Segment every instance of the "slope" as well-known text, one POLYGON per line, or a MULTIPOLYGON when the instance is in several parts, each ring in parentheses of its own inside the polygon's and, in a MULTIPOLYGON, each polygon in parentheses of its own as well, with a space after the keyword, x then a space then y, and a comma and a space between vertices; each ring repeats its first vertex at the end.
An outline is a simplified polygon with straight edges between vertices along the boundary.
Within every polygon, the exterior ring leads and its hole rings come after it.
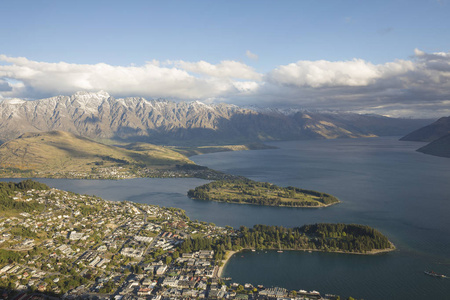
POLYGON ((400 140, 407 141, 412 141, 431 142, 440 138, 450 133, 450 117, 443 117, 431 124, 414 131, 401 138, 400 140))
POLYGON ((426 154, 443 157, 449 157, 450 159, 450 134, 448 134, 430 143, 425 146, 418 149, 417 151, 426 154))
POLYGON ((59 131, 40 133, 27 133, 14 140, 8 142, 0 146, 0 177, 52 177, 87 178, 120 178, 135 177, 144 170, 165 170, 174 169, 177 165, 194 164, 182 155, 169 149, 152 145, 146 145, 144 149, 131 150, 102 144, 67 132, 59 131))

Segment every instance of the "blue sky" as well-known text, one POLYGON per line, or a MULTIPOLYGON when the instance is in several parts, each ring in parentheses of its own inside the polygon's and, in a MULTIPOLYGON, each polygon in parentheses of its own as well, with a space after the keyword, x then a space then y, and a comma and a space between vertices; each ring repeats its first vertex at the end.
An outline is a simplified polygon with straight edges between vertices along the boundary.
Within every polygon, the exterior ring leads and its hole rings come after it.
POLYGON ((448 101, 450 45, 450 4, 447 0, 400 1, 90 1, 2 1, 0 12, 0 98, 17 97, 31 99, 52 96, 56 93, 68 94, 81 89, 91 90, 106 89, 114 96, 143 96, 147 98, 161 97, 176 100, 199 100, 207 102, 227 102, 242 105, 285 106, 320 109, 337 109, 402 116, 423 115, 449 114, 448 101), (111 74, 112 89, 107 83, 107 73, 111 74), (122 80, 128 83, 129 88, 116 84, 122 80), (142 85, 152 86, 145 90, 142 85))

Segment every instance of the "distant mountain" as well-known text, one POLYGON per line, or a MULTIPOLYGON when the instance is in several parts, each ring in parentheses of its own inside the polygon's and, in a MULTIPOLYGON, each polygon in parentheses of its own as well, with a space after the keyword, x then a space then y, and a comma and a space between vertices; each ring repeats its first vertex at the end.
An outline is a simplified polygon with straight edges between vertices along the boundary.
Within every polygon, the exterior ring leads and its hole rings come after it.
POLYGON ((246 144, 259 141, 378 136, 383 135, 402 135, 430 123, 430 120, 398 119, 377 116, 346 113, 324 113, 289 110, 289 112, 273 110, 262 112, 226 104, 207 105, 197 101, 191 102, 174 102, 163 100, 148 100, 137 97, 115 99, 105 92, 92 93, 78 92, 71 96, 60 96, 32 101, 26 101, 18 99, 4 100, 0 103, 0 140, 5 141, 15 138, 26 132, 42 132, 56 130, 65 131, 93 139, 110 139, 122 141, 141 141, 156 144, 189 145, 246 144))
POLYGON ((141 170, 162 170, 173 169, 181 165, 196 165, 184 156, 165 147, 146 144, 131 145, 130 149, 126 149, 102 144, 70 133, 58 131, 39 133, 25 133, 18 138, 7 142, 0 146, 0 177, 58 177, 81 178, 121 178, 133 176, 141 170))
POLYGON ((445 157, 449 157, 450 159, 450 134, 443 136, 432 142, 423 147, 420 148, 416 151, 422 152, 422 153, 436 156, 445 157))
POLYGON ((416 130, 399 139, 405 141, 412 141, 431 142, 436 140, 450 133, 450 117, 443 117, 435 122, 429 125, 416 130))

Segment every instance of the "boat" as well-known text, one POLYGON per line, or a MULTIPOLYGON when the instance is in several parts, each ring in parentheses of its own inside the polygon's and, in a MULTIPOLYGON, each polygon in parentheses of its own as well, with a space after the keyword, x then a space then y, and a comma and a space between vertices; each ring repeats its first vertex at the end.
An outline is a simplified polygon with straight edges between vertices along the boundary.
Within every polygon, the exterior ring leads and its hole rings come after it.
POLYGON ((441 278, 445 278, 446 276, 442 274, 439 274, 433 271, 424 271, 424 273, 430 276, 441 278))
POLYGON ((279 253, 283 253, 283 251, 281 250, 276 251, 279 253))

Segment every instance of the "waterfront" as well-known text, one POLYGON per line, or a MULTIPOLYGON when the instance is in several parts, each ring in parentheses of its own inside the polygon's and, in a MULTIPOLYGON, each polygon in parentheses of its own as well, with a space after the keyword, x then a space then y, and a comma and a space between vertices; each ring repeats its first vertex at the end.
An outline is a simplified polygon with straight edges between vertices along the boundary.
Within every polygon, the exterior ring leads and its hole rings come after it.
POLYGON ((414 152, 423 143, 400 142, 395 138, 376 138, 372 139, 355 139, 283 142, 271 143, 281 149, 218 153, 192 157, 195 162, 215 169, 261 181, 267 181, 283 186, 291 185, 330 193, 338 197, 343 203, 323 209, 312 209, 268 207, 211 202, 188 199, 186 191, 207 181, 198 179, 138 179, 117 181, 46 179, 39 180, 52 186, 85 194, 94 194, 110 200, 123 200, 183 208, 190 218, 211 222, 223 226, 228 225, 235 226, 260 224, 294 226, 319 222, 340 222, 366 224, 376 228, 388 236, 399 250, 387 254, 372 256, 301 252, 267 253, 251 252, 233 256, 225 268, 223 275, 237 282, 261 283, 269 286, 276 285, 294 289, 317 290, 324 293, 333 293, 367 299, 419 299, 424 298, 445 299, 450 293, 450 280, 434 278, 424 274, 423 270, 432 270, 444 274, 450 275, 450 220, 448 216, 450 212, 450 160, 414 152))

